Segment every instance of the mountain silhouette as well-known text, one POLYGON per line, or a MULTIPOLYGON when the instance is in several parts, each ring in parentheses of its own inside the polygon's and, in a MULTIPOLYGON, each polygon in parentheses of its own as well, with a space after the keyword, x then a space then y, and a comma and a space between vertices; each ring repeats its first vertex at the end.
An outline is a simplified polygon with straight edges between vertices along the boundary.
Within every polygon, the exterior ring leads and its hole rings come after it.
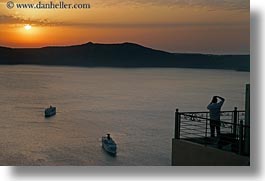
POLYGON ((196 54, 174 53, 151 49, 140 45, 131 43, 113 44, 99 44, 90 42, 82 45, 53 47, 35 48, 14 48, 0 47, 0 64, 5 65, 18 65, 22 64, 39 65, 54 65, 75 66, 98 67, 123 67, 127 68, 148 67, 164 67, 187 68, 223 69, 249 71, 250 67, 250 55, 216 55, 196 54))

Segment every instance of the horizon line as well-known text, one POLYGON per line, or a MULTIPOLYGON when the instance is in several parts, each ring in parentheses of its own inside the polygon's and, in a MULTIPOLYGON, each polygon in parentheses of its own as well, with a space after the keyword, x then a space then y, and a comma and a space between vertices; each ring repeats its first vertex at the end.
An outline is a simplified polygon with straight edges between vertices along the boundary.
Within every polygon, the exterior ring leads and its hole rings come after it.
POLYGON ((87 42, 78 44, 64 45, 51 45, 35 47, 14 47, 4 46, 0 45, 0 48, 17 49, 35 49, 52 48, 63 48, 79 46, 83 46, 89 44, 109 45, 117 45, 128 44, 132 44, 146 48, 152 49, 154 50, 161 51, 173 54, 195 54, 208 55, 225 56, 233 55, 242 56, 242 55, 246 56, 250 56, 250 52, 248 53, 216 53, 198 52, 188 52, 190 51, 182 52, 173 52, 171 51, 158 49, 146 46, 138 43, 132 42, 122 42, 104 43, 100 43, 89 41, 87 42))

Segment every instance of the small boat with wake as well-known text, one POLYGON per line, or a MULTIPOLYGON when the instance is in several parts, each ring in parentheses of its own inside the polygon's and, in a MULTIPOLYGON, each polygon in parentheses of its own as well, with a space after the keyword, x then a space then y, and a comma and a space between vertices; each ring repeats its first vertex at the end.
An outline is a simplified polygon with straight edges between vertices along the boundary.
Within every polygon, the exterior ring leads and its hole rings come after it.
POLYGON ((113 156, 116 156, 117 152, 117 146, 115 142, 110 136, 110 134, 106 134, 108 135, 102 137, 102 146, 104 150, 108 153, 113 156))
POLYGON ((56 107, 50 106, 50 107, 45 109, 44 114, 45 112, 45 117, 50 117, 56 115, 56 107))

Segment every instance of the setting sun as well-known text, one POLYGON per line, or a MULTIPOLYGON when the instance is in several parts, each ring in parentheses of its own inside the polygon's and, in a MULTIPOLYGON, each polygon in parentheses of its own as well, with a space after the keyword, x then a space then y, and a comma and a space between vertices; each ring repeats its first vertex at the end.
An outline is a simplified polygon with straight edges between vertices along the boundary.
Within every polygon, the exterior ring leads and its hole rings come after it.
POLYGON ((32 28, 32 26, 28 24, 24 26, 24 29, 28 31, 32 28))

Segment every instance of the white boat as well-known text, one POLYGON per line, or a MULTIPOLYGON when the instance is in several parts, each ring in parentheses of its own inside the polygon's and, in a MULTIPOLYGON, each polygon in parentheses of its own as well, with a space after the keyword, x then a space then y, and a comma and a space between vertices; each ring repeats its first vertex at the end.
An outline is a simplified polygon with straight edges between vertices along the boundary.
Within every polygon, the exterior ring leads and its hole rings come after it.
POLYGON ((56 113, 56 107, 50 106, 50 107, 45 109, 44 114, 45 112, 45 117, 50 117, 55 115, 56 113))
POLYGON ((116 156, 117 150, 117 146, 115 142, 110 136, 110 134, 106 134, 108 135, 102 137, 102 146, 105 151, 114 156, 116 156))

